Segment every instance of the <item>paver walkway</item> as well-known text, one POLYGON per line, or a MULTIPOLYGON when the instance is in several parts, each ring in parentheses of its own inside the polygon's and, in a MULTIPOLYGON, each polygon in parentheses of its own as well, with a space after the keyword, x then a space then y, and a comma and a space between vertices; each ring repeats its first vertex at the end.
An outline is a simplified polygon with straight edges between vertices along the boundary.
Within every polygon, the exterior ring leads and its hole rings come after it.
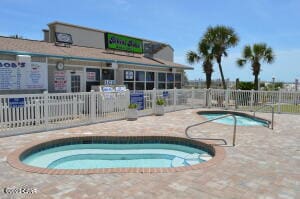
MULTIPOLYGON (((77 134, 96 135, 169 135, 184 136, 185 126, 206 120, 197 114, 195 109, 168 113, 161 117, 153 116, 142 117, 135 121, 118 121, 40 133, 10 137, 0 138, 0 198, 61 198, 65 199, 72 198, 141 198, 145 199, 162 198, 202 198, 206 199, 211 198, 300 198, 300 115, 275 114, 275 131, 264 127, 237 127, 237 147, 225 147, 226 153, 225 159, 220 163, 206 170, 194 170, 185 172, 144 174, 136 173, 125 173, 82 175, 52 175, 28 173, 11 167, 6 161, 7 154, 33 141, 44 140, 52 136, 77 134), (29 195, 23 194, 12 195, 3 193, 5 187, 15 187, 19 188, 25 185, 37 189, 37 193, 29 195)), ((215 123, 209 123, 193 129, 195 135, 201 130, 203 136, 225 138, 231 143, 233 127, 215 123)), ((269 119, 271 114, 261 114, 257 115, 269 119)))

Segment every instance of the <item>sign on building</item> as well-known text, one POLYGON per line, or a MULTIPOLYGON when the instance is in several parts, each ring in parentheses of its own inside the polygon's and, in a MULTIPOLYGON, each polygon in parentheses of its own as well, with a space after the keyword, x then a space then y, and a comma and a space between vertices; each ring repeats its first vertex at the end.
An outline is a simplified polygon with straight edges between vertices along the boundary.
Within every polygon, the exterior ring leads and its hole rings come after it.
POLYGON ((106 33, 105 36, 105 44, 106 48, 116 50, 125 51, 135 53, 139 53, 139 54, 143 53, 143 41, 139 39, 134 38, 116 34, 110 33, 106 33))
POLYGON ((86 72, 86 81, 96 81, 96 72, 86 72))
POLYGON ((46 63, 32 62, 24 62, 10 61, 0 60, 0 90, 22 90, 29 89, 48 89, 48 84, 47 65, 46 63))
POLYGON ((65 71, 55 71, 54 74, 54 90, 57 91, 63 91, 67 89, 67 82, 66 75, 65 71))

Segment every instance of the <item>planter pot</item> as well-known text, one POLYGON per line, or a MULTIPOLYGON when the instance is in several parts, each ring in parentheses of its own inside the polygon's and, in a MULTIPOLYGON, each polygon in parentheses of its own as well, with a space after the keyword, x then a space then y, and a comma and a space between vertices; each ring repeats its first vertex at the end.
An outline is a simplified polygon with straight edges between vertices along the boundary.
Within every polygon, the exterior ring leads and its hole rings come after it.
POLYGON ((127 120, 132 121, 137 120, 138 116, 138 110, 136 109, 128 109, 127 112, 127 120))
POLYGON ((164 105, 156 105, 155 111, 155 115, 157 116, 161 116, 164 115, 164 105))

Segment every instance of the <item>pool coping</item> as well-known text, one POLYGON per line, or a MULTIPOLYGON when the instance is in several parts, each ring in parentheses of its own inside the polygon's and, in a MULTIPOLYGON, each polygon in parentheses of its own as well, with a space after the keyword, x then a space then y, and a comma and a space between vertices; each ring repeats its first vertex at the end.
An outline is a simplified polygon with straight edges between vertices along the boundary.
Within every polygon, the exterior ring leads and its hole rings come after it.
POLYGON ((53 137, 50 139, 33 142, 22 147, 14 151, 8 155, 7 160, 8 164, 14 168, 28 172, 34 173, 54 175, 80 175, 97 174, 120 173, 163 173, 182 172, 186 171, 202 169, 206 169, 221 162, 225 157, 225 151, 223 147, 216 145, 212 142, 206 141, 202 141, 194 140, 178 136, 158 136, 154 135, 140 136, 120 136, 114 135, 110 136, 86 135, 77 135, 75 136, 61 136, 53 137), (192 142, 197 145, 211 151, 214 155, 213 158, 208 161, 193 165, 189 166, 176 167, 170 168, 109 168, 87 169, 52 169, 37 167, 32 166, 24 164, 20 159, 23 154, 34 147, 42 145, 46 143, 57 142, 67 139, 77 139, 88 138, 118 138, 139 139, 148 139, 153 138, 170 139, 174 141, 185 140, 189 142, 192 142))

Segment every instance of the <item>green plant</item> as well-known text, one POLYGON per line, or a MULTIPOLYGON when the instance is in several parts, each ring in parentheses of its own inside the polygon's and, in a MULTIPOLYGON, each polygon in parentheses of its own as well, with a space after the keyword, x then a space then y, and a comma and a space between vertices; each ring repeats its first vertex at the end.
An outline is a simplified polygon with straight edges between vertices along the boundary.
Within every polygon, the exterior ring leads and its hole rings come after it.
POLYGON ((156 104, 159 105, 164 105, 165 104, 165 100, 161 98, 159 98, 156 100, 156 104))
POLYGON ((131 109, 137 109, 137 104, 129 104, 128 108, 131 109))
POLYGON ((239 67, 243 67, 248 61, 251 65, 252 70, 252 74, 254 75, 254 86, 255 90, 258 90, 258 77, 261 71, 261 62, 265 62, 269 64, 273 63, 275 58, 272 48, 267 46, 267 44, 263 43, 256 43, 252 45, 253 46, 247 45, 245 46, 242 54, 242 58, 241 58, 237 60, 237 64, 239 67))

